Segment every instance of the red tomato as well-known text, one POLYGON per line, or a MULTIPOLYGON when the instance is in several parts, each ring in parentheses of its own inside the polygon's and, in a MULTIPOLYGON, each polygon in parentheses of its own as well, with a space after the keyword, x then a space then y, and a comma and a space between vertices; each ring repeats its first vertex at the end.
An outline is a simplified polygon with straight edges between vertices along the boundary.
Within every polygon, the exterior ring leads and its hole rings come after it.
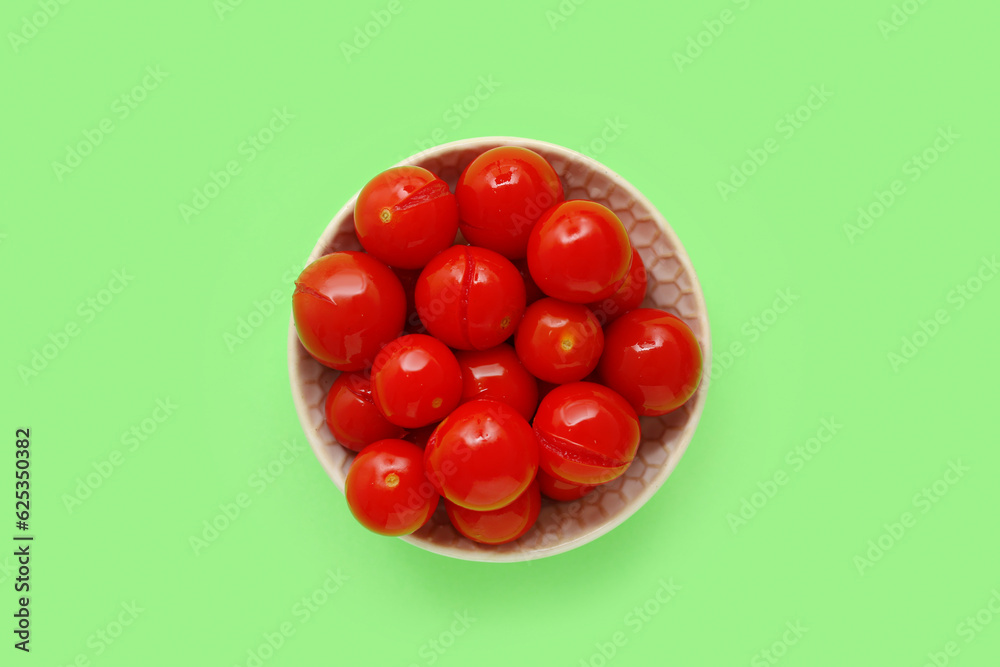
POLYGON ((442 422, 431 436, 425 450, 425 465, 428 477, 440 493, 451 502, 471 510, 488 511, 508 505, 524 492, 534 478, 538 468, 539 452, 538 442, 528 422, 512 407, 496 401, 481 399, 462 404, 442 422))
POLYGON ((538 381, 524 368, 513 348, 503 343, 496 347, 481 351, 465 351, 457 352, 456 357, 462 370, 463 384, 462 401, 465 402, 479 398, 496 400, 507 404, 516 409, 526 420, 531 420, 538 403, 538 381))
POLYGON ((373 256, 394 267, 414 269, 423 267, 435 255, 451 245, 455 239, 458 227, 458 210, 456 200, 445 182, 426 169, 414 165, 390 168, 368 182, 358 195, 354 213, 356 233, 363 247, 373 256))
POLYGON ((631 267, 621 287, 611 296, 606 299, 589 304, 589 307, 599 322, 603 326, 613 321, 622 315, 639 307, 644 299, 647 288, 648 278, 644 264, 640 255, 637 250, 633 248, 632 253, 631 267))
POLYGON ((515 345, 518 356, 529 372, 544 381, 559 384, 580 381, 596 368, 604 346, 604 336, 601 326, 587 307, 546 297, 528 307, 515 336, 515 345))
POLYGON ((349 449, 359 451, 365 446, 378 440, 402 438, 405 433, 404 429, 387 421, 373 403, 370 380, 366 372, 343 372, 337 378, 329 391, 325 405, 326 422, 331 432, 340 444, 349 449))
POLYGON ((322 364, 340 370, 359 370, 369 366, 380 348, 399 334, 402 329, 405 315, 405 295, 398 279, 390 269, 373 257, 360 252, 344 251, 323 256, 306 267, 297 279, 292 300, 294 319, 300 340, 307 351, 322 364))
POLYGON ((540 444, 540 468, 561 481, 585 485, 595 485, 610 481, 621 475, 631 463, 637 451, 640 439, 640 426, 635 412, 625 399, 607 387, 586 381, 558 386, 541 401, 534 420, 534 429, 540 444))
POLYGON ((526 305, 529 305, 540 299, 545 297, 545 295, 533 280, 528 269, 527 260, 523 258, 513 262, 515 266, 518 270, 521 276, 525 286, 526 298, 526 305))
POLYGON ((345 493, 351 512, 360 523, 371 531, 388 536, 406 535, 420 528, 429 518, 437 507, 439 496, 425 474, 422 449, 411 443, 395 439, 385 439, 370 444, 361 451, 351 465, 345 482, 345 493))
POLYGON ((429 332, 453 348, 466 350, 491 348, 506 340, 516 329, 525 309, 524 284, 514 265, 502 256, 487 249, 469 246, 453 246, 435 257, 424 269, 417 282, 415 297, 417 312, 429 332))
POLYGON ((587 303, 609 297, 620 288, 629 270, 632 252, 627 232, 622 223, 612 211, 597 203, 584 200, 570 200, 549 209, 532 229, 528 245, 527 258, 531 275, 543 292, 550 296, 574 303, 587 303))
POLYGON ((614 322, 607 328, 605 350, 599 365, 599 371, 604 382, 628 400, 639 415, 654 416, 671 412, 685 403, 695 392, 701 380, 702 360, 700 347, 691 329, 678 317, 658 309, 644 308, 631 311, 614 322))
POLYGON ((445 506, 449 519, 459 533, 472 540, 484 544, 497 545, 513 541, 525 535, 536 521, 541 507, 541 498, 537 481, 533 481, 527 489, 510 504, 495 510, 485 511, 470 510, 445 500, 445 506))
POLYGON ((372 394, 375 405, 389 422, 407 428, 418 428, 443 419, 459 404, 462 391, 462 375, 457 361, 451 350, 436 338, 419 334, 410 334, 399 338, 386 345, 375 358, 372 370, 372 394))
POLYGON ((472 244, 491 249, 511 259, 524 258, 532 227, 546 209, 563 201, 563 190, 557 174, 543 157, 526 148, 503 146, 486 151, 470 163, 463 172, 455 189, 461 220, 459 225, 465 238, 472 244))
POLYGON ((537 478, 541 493, 552 500, 561 501, 569 501, 576 500, 590 493, 597 485, 580 485, 562 481, 550 475, 543 470, 539 470, 537 478))

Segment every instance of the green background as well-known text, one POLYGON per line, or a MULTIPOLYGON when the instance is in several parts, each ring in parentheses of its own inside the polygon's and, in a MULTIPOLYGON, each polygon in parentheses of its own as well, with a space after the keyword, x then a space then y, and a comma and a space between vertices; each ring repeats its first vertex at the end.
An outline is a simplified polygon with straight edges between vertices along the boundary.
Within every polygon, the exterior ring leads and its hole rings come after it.
MULTIPOLYGON (((30 426, 32 437, 32 652, 21 654, 5 624, 2 664, 249 665, 267 633, 294 628, 265 665, 761 665, 925 665, 936 652, 938 664, 996 665, 1000 648, 1000 588, 996 419, 1000 280, 980 282, 999 246, 996 2, 909 1, 896 17, 892 0, 816 4, 779 0, 702 1, 664 7, 638 2, 393 3, 271 3, 50 2, 11 0, 2 7, 3 209, 0 272, 5 286, 3 425, 8 439, 3 488, 12 490, 14 429, 30 426), (664 213, 691 254, 708 302, 716 365, 701 425, 676 473, 648 504, 615 531, 577 550, 535 563, 494 565, 455 561, 364 532, 307 447, 292 406, 285 365, 291 281, 331 216, 374 174, 426 145, 482 135, 530 136, 587 152, 630 180, 664 213), (190 539, 243 494, 250 502, 208 546, 196 550, 190 539), (778 151, 725 198, 718 185, 767 144, 778 151), (239 171, 196 216, 181 213, 231 160, 239 171), (103 123, 110 129, 69 174, 55 164, 103 123), (803 466, 794 452, 816 435, 824 418, 841 426, 803 466), (893 202, 861 234, 849 227, 899 180, 893 202), (269 126, 276 110, 293 116, 259 152, 243 143, 269 126), (298 604, 322 588, 331 571, 343 581, 307 618, 298 604), (344 52, 373 14, 392 19, 355 53, 344 52), (112 470, 79 504, 66 502, 89 474, 112 470), (263 311, 246 340, 229 339, 257 307, 263 311), (655 602, 661 580, 682 587, 668 603, 655 602), (785 313, 768 312, 781 290, 795 297, 785 313), (161 424, 152 420, 159 400, 177 405, 161 424), (830 94, 806 111, 813 86, 830 94), (472 101, 482 76, 496 88, 472 101), (809 116, 790 132, 784 118, 809 116), (620 633, 610 661, 600 653, 620 633)), ((12 556, 0 557, 0 608, 9 624, 14 607, 12 556)))

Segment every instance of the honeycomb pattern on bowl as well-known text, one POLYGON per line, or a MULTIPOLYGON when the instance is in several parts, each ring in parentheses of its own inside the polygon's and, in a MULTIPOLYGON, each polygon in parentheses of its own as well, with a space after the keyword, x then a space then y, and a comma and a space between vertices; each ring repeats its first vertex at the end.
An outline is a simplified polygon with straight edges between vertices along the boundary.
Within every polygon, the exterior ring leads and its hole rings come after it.
MULTIPOLYGON (((458 534, 448 521, 442 502, 430 522, 416 533, 400 538, 424 549, 447 556, 477 561, 517 561, 541 558, 573 549, 613 529, 644 504, 669 476, 692 437, 703 409, 711 364, 711 346, 705 301, 689 258, 663 216, 627 181, 591 158, 557 145, 533 140, 509 137, 491 137, 451 142, 425 151, 400 162, 425 167, 445 180, 453 189, 463 168, 484 151, 500 145, 524 146, 547 158, 561 178, 567 199, 589 199, 607 206, 620 217, 646 266, 649 284, 643 306, 660 308, 681 317, 692 329, 703 351, 703 380, 695 395, 679 410, 661 417, 641 417, 642 439, 636 458, 623 476, 600 487, 576 502, 556 503, 545 499, 536 526, 519 540, 500 546, 482 546, 458 534)), ((289 332, 289 368, 293 395, 301 424, 319 461, 341 492, 355 454, 338 445, 324 422, 324 398, 338 373, 314 361, 299 343, 293 322, 289 332)), ((361 249, 353 231, 355 195, 333 218, 310 255, 310 261, 334 251, 361 249)))

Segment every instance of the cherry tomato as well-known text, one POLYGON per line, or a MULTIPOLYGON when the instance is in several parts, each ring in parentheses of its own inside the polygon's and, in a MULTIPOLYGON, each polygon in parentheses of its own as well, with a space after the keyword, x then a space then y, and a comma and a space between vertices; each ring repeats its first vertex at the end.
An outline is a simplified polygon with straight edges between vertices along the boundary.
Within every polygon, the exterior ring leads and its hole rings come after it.
POLYGON ((541 499, 538 482, 534 480, 526 490, 508 505, 495 510, 481 511, 466 509, 445 499, 445 506, 449 519, 459 533, 472 540, 483 544, 498 545, 518 539, 528 532, 537 519, 541 506, 541 499))
POLYGON ((627 313, 610 325, 606 333, 605 350, 599 365, 599 371, 604 382, 628 400, 639 415, 654 416, 668 413, 683 405, 695 392, 701 380, 702 360, 700 347, 691 329, 678 317, 658 309, 642 308, 627 313))
POLYGON ((621 475, 631 463, 637 451, 640 439, 640 426, 635 412, 625 399, 607 387, 593 383, 580 382, 557 386, 540 403, 534 421, 534 429, 540 444, 540 468, 550 475, 561 481, 584 485, 595 485, 610 481, 621 475))
POLYGON ((627 232, 622 223, 612 211, 595 202, 583 200, 570 200, 549 209, 532 229, 528 244, 527 259, 531 275, 543 292, 550 296, 574 303, 588 303, 609 297, 620 288, 629 270, 632 252, 627 232))
POLYGON ((348 472, 345 485, 345 493, 350 510, 357 520, 368 529, 381 535, 396 536, 409 534, 423 526, 437 507, 439 496, 425 474, 423 451, 414 444, 399 439, 386 439, 377 441, 367 446, 357 455, 348 472))
POLYGON ((545 295, 533 280, 528 269, 527 260, 523 258, 513 262, 515 266, 518 270, 521 276, 525 286, 526 298, 526 305, 529 305, 540 299, 545 297, 545 295))
POLYGON ((421 268, 435 255, 451 245, 455 239, 458 227, 458 210, 456 200, 445 182, 426 169, 414 165, 390 168, 368 182, 358 195, 354 213, 356 233, 363 247, 376 258, 394 267, 414 269, 421 268))
POLYGON ((541 493, 552 500, 561 501, 569 501, 576 500, 590 493, 597 485, 580 485, 562 481, 550 475, 543 470, 539 470, 537 479, 541 493))
POLYGON ((586 306, 566 302, 551 298, 545 298, 534 303, 528 307, 515 336, 515 345, 518 356, 529 372, 545 381, 559 384, 580 381, 596 368, 604 345, 604 334, 598 321, 586 306))
POLYGON ((399 281, 390 269, 373 257, 360 252, 344 251, 323 256, 306 267, 297 279, 293 296, 293 314, 300 341, 308 352, 321 363, 338 370, 359 370, 369 366, 379 349, 402 331, 405 314, 405 296, 399 281))
POLYGON ((611 296, 606 299, 589 304, 589 307, 599 322, 603 326, 613 321, 622 315, 639 307, 645 297, 647 288, 648 278, 643 261, 637 250, 633 248, 632 253, 631 267, 621 287, 611 296))
POLYGON ((456 357, 462 370, 463 382, 462 403, 479 398, 496 400, 507 404, 516 409, 526 420, 530 420, 537 406, 538 398, 538 384, 536 379, 524 368, 513 348, 505 344, 482 351, 461 351, 456 353, 456 357))
POLYGON ((462 377, 460 368, 454 354, 440 341, 430 336, 410 333, 387 344, 376 357, 372 369, 372 394, 375 405, 388 421, 408 429, 421 427, 444 418, 460 403, 462 389, 462 377))
POLYGON ((461 405, 442 422, 431 436, 425 449, 425 465, 428 477, 440 494, 453 503, 472 510, 489 511, 508 505, 524 492, 534 478, 538 468, 539 454, 538 442, 528 422, 513 408, 497 401, 479 399, 461 405))
POLYGON ((491 348, 506 340, 516 329, 525 309, 525 295, 523 281, 512 263, 500 255, 487 249, 469 246, 454 246, 434 257, 424 269, 417 282, 415 297, 417 312, 429 332, 453 348, 465 350, 491 348))
POLYGON ((459 225, 465 238, 472 244, 491 249, 511 259, 524 258, 532 227, 546 209, 563 201, 563 190, 558 175, 544 158, 529 149, 511 146, 502 146, 486 151, 470 163, 463 172, 455 189, 461 220, 459 225))
POLYGON ((378 440, 402 438, 405 433, 404 429, 387 421, 373 403, 370 380, 367 373, 359 372, 342 372, 335 381, 328 394, 325 404, 325 412, 326 422, 331 432, 340 444, 353 451, 359 451, 365 446, 378 440))

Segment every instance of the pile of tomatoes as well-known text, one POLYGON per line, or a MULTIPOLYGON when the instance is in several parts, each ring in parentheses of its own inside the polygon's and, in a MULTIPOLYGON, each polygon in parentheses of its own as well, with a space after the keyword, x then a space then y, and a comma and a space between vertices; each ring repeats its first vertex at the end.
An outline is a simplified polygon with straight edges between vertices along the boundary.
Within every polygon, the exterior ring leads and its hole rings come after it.
POLYGON ((566 200, 558 175, 543 157, 525 148, 506 146, 487 150, 468 165, 454 190, 430 171, 416 166, 395 167, 378 175, 359 192, 354 215, 356 235, 366 252, 333 252, 307 266, 297 280, 293 297, 294 319, 302 345, 318 362, 340 371, 325 402, 327 426, 342 446, 358 452, 346 479, 346 497, 353 515, 372 532, 395 536, 413 533, 429 520, 442 498, 450 521, 461 534, 483 544, 500 544, 522 537, 537 520, 543 495, 558 502, 576 499, 625 473, 640 443, 640 416, 657 416, 676 410, 695 393, 701 378, 701 353, 693 332, 682 320, 664 311, 640 307, 646 292, 646 270, 621 221, 610 209, 589 200, 566 200))

